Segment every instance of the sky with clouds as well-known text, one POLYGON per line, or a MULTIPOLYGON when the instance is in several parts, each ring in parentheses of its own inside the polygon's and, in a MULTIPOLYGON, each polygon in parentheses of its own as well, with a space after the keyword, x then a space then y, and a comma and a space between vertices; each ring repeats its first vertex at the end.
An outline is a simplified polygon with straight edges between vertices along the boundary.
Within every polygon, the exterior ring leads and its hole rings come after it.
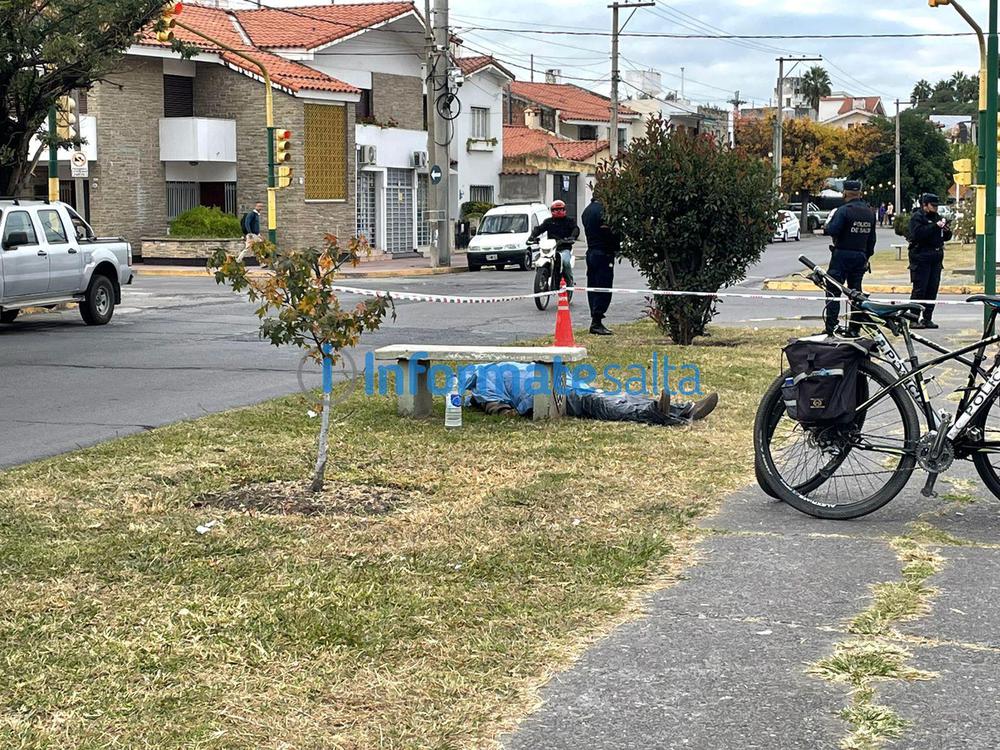
MULTIPOLYGON (((916 80, 924 78, 934 82, 959 70, 972 74, 978 73, 978 47, 974 36, 953 38, 745 40, 621 38, 622 70, 650 68, 660 71, 665 91, 680 88, 680 68, 685 68, 685 97, 701 103, 723 103, 739 88, 742 99, 760 104, 772 97, 777 75, 776 56, 800 54, 823 57, 835 90, 842 89, 853 95, 880 95, 887 101, 908 97, 916 80)), ((857 34, 969 32, 969 28, 952 7, 930 8, 924 0, 875 0, 869 3, 813 2, 798 0, 658 0, 656 7, 637 9, 625 31, 671 33, 790 34, 857 34)), ((492 52, 511 67, 520 80, 529 80, 530 54, 535 54, 536 81, 543 80, 541 70, 559 67, 566 81, 608 93, 610 37, 606 36, 546 36, 485 29, 610 31, 611 13, 606 0, 451 0, 451 25, 470 48, 492 52)), ((987 0, 966 0, 964 7, 985 27, 987 23, 987 0)))

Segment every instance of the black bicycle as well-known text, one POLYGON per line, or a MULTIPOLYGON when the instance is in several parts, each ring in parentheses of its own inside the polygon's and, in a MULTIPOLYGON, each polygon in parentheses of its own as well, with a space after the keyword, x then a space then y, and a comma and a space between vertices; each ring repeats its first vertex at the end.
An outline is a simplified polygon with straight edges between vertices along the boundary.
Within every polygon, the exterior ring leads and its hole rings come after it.
POLYGON ((761 488, 803 512, 822 518, 843 519, 860 517, 886 504, 902 490, 917 466, 929 472, 922 494, 932 497, 936 478, 958 460, 972 460, 981 478, 993 494, 1000 498, 1000 459, 991 459, 1000 449, 1000 350, 993 355, 993 364, 986 370, 987 348, 1000 341, 995 325, 1000 306, 1000 296, 974 295, 968 301, 985 303, 989 312, 981 340, 952 352, 909 331, 909 323, 917 320, 922 308, 917 303, 881 304, 871 302, 865 294, 846 289, 805 256, 799 259, 812 270, 809 276, 818 286, 847 296, 858 315, 863 316, 862 328, 875 338, 877 345, 871 361, 862 362, 860 374, 860 402, 852 422, 840 425, 805 425, 788 417, 780 389, 789 373, 782 373, 764 395, 754 424, 755 466, 761 488), (927 371, 950 360, 969 368, 969 376, 955 415, 934 409, 926 389, 927 371), (939 352, 939 356, 921 363, 914 349, 914 340, 939 352), (903 338, 907 357, 900 357, 882 329, 903 338), (922 432, 918 411, 927 423, 922 432))

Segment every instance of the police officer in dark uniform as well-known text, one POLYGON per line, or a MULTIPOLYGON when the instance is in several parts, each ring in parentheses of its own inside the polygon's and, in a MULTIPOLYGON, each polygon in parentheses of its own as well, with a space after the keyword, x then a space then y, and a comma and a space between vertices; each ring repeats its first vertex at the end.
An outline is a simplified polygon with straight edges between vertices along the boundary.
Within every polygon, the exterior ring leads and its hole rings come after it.
MULTIPOLYGON (((591 287, 612 288, 614 279, 614 262, 620 247, 620 241, 607 224, 605 217, 605 208, 598 198, 594 197, 581 216, 588 244, 586 257, 587 269, 587 285, 591 287)), ((610 304, 612 295, 608 292, 588 292, 588 299, 591 315, 590 333, 598 335, 610 335, 614 333, 602 323, 610 304)))
MULTIPOLYGON (((952 238, 952 232, 947 223, 938 213, 939 198, 936 194, 927 193, 921 196, 921 209, 914 212, 910 219, 909 232, 910 243, 909 252, 909 267, 912 286, 911 300, 933 300, 937 297, 943 265, 944 243, 952 238)), ((931 320, 935 305, 925 305, 921 322, 911 324, 912 328, 937 329, 938 325, 931 320)))
MULTIPOLYGON (((874 210, 861 199, 861 182, 856 180, 847 180, 844 184, 845 204, 838 209, 823 232, 832 238, 832 254, 828 274, 851 289, 861 291, 863 277, 876 244, 876 219, 874 210)), ((839 300, 827 303, 825 313, 825 327, 828 335, 832 335, 835 330, 840 310, 839 300)), ((848 329, 850 333, 857 334, 858 324, 853 317, 848 329)), ((838 297, 828 290, 827 297, 838 297)))

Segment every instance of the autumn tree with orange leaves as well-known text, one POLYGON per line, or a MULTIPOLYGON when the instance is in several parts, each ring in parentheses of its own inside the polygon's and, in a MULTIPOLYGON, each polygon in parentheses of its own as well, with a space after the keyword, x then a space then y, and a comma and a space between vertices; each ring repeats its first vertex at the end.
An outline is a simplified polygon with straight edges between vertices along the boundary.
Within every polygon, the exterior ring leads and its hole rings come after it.
MULTIPOLYGON (((250 273, 246 265, 221 249, 217 250, 208 263, 217 283, 229 285, 234 291, 246 293, 249 300, 257 305, 256 315, 261 319, 260 335, 275 346, 294 345, 304 350, 309 357, 318 362, 328 358, 335 364, 342 358, 342 350, 357 345, 363 333, 377 330, 389 312, 395 317, 393 301, 387 297, 371 297, 346 310, 333 288, 338 271, 346 262, 356 266, 363 252, 370 251, 364 239, 352 238, 345 251, 340 247, 337 237, 327 234, 322 249, 280 250, 268 242, 255 243, 254 253, 262 265, 270 268, 270 273, 250 273)), ((317 459, 311 485, 312 492, 322 491, 326 467, 331 400, 329 393, 324 391, 317 459)))

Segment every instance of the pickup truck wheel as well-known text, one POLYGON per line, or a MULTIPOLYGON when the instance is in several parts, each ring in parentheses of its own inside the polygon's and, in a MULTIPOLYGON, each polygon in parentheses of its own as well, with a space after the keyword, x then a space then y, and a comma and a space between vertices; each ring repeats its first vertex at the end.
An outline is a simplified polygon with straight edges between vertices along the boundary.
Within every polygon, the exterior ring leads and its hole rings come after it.
POLYGON ((80 303, 81 316, 87 325, 105 325, 110 321, 113 315, 115 304, 115 294, 113 284, 106 276, 98 275, 93 277, 87 292, 85 300, 80 303))
POLYGON ((0 312, 0 323, 5 324, 12 324, 17 317, 19 313, 19 309, 15 309, 11 310, 0 312))

